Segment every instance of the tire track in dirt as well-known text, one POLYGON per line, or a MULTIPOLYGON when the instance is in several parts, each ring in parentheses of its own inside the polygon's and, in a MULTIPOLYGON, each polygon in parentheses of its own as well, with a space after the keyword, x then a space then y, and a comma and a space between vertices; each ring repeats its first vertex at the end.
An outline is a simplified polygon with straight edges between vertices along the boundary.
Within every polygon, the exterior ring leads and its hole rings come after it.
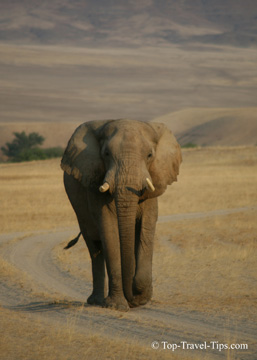
POLYGON ((36 287, 39 292, 45 292, 77 301, 83 301, 87 293, 90 291, 91 285, 81 281, 67 273, 61 271, 55 262, 52 255, 54 247, 69 235, 75 233, 72 230, 68 231, 60 231, 56 233, 46 233, 30 235, 26 237, 21 241, 16 242, 2 251, 5 259, 8 259, 9 263, 14 266, 19 270, 28 274, 33 281, 36 287))
POLYGON ((247 211, 252 210, 256 210, 257 206, 252 206, 250 207, 245 207, 226 209, 220 209, 211 211, 203 212, 197 212, 181 214, 166 215, 158 217, 158 222, 161 223, 177 221, 190 220, 205 218, 216 216, 223 216, 247 211))
MULTIPOLYGON (((96 334, 114 338, 119 338, 142 344, 150 348, 152 341, 167 341, 171 343, 178 343, 185 341, 192 343, 200 343, 206 341, 217 341, 221 343, 225 343, 224 334, 241 343, 255 344, 256 340, 256 324, 245 320, 242 324, 236 319, 230 323, 222 316, 211 317, 198 312, 182 312, 178 309, 167 307, 164 303, 154 301, 143 307, 134 309, 125 313, 90 306, 84 303, 91 290, 91 283, 68 273, 59 267, 53 256, 53 249, 76 232, 76 228, 52 232, 48 231, 36 232, 32 234, 26 234, 0 235, 1 252, 2 258, 22 273, 26 273, 32 281, 36 291, 30 293, 26 289, 7 281, 0 283, 0 301, 3 306, 13 310, 27 312, 33 316, 40 316, 45 321, 66 324, 71 320, 75 329, 81 332, 96 334), (42 297, 39 293, 48 294, 42 297)), ((257 207, 242 208, 204 213, 174 215, 167 217, 160 217, 158 222, 184 220, 216 215, 226 215, 230 213, 240 212, 257 208, 257 207)), ((226 352, 210 351, 211 358, 226 358, 226 352)), ((252 353, 244 353, 244 359, 253 359, 252 353)), ((207 353, 194 352, 193 356, 200 357, 207 353)))

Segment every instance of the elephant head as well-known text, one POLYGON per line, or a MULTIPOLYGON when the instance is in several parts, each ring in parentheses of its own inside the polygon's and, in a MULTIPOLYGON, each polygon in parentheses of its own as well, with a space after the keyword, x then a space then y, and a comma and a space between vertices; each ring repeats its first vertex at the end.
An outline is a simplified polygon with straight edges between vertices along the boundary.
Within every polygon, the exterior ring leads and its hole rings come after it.
POLYGON ((150 198, 156 197, 164 193, 167 186, 178 179, 179 167, 182 160, 180 147, 172 133, 164 124, 152 123, 147 123, 131 120, 108 120, 106 121, 94 121, 85 123, 78 127, 72 136, 65 151, 61 164, 62 169, 77 180, 85 187, 105 196, 111 196, 115 201, 120 242, 123 290, 128 302, 133 298, 132 288, 135 271, 135 225, 138 208, 138 204, 143 202, 150 198))

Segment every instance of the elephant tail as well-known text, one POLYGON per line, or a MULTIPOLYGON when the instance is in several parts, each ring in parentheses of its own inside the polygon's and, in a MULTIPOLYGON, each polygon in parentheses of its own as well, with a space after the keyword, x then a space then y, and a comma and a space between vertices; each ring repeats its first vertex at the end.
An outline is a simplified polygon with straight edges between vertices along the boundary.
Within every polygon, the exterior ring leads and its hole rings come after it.
POLYGON ((76 237, 68 243, 66 247, 64 249, 66 250, 74 246, 78 241, 81 234, 81 232, 76 236, 78 237, 76 237))

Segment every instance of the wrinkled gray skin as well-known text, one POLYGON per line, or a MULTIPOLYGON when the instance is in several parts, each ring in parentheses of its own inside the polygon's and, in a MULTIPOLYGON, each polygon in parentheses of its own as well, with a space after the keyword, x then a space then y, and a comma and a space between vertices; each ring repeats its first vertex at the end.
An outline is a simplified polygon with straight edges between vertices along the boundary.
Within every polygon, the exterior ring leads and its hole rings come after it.
POLYGON ((96 304, 115 309, 124 310, 147 303, 152 296, 152 262, 154 235, 158 212, 157 196, 161 195, 169 184, 176 180, 181 160, 180 148, 171 132, 162 124, 149 124, 132 120, 110 120, 106 121, 93 121, 81 125, 72 136, 65 151, 62 161, 61 166, 64 171, 64 183, 67 194, 76 214, 81 231, 88 247, 92 262, 93 284, 93 292, 86 301, 90 304, 96 304), (105 264, 109 281, 108 296, 105 292, 105 264), (99 192, 99 188, 104 182, 108 184, 109 189, 104 192, 99 192), (154 188, 149 187, 145 178, 149 178, 154 188))

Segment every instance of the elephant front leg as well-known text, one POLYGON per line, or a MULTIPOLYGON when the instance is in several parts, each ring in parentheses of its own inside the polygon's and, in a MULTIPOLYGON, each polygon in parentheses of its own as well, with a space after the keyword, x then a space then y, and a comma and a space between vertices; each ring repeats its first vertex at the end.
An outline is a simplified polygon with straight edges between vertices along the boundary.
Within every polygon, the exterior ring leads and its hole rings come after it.
POLYGON ((156 198, 150 199, 145 202, 142 207, 142 211, 141 226, 138 227, 138 235, 137 233, 138 241, 136 265, 136 272, 133 283, 133 293, 134 297, 132 302, 129 303, 130 307, 134 307, 145 304, 151 299, 152 293, 152 265, 153 249, 155 232, 156 224, 158 216, 158 205, 157 200, 156 198))
POLYGON ((102 210, 102 216, 100 228, 101 230, 101 237, 106 265, 109 281, 109 289, 108 296, 104 300, 104 307, 115 309, 123 311, 128 311, 129 307, 124 295, 122 283, 121 264, 120 246, 118 228, 117 223, 117 219, 113 213, 105 206, 102 210))

